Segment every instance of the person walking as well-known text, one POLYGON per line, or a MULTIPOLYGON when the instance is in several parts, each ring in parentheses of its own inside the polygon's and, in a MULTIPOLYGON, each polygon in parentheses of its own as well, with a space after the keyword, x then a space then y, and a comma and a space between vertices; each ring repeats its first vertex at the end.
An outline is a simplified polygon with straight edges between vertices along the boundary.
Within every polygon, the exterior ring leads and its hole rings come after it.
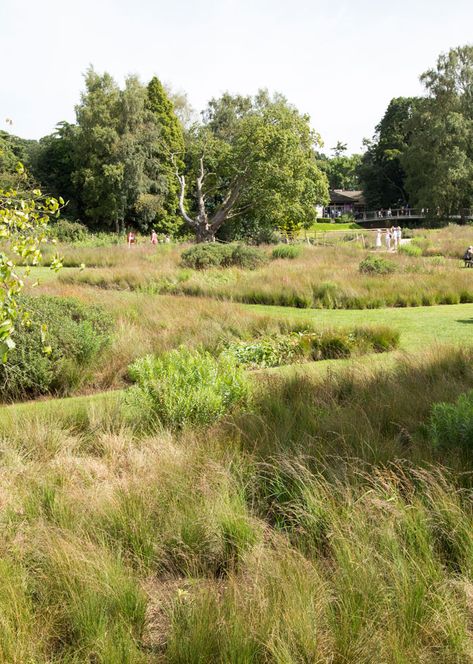
POLYGON ((157 233, 153 229, 151 236, 151 244, 155 246, 158 242, 158 238, 157 233))
POLYGON ((394 245, 394 250, 397 251, 398 247, 398 232, 397 228, 399 228, 397 226, 392 228, 392 237, 394 245))
POLYGON ((130 230, 127 235, 127 242, 129 249, 133 243, 134 245, 136 241, 136 238, 135 233, 131 230, 130 230))
POLYGON ((377 229, 376 234, 375 245, 376 249, 380 249, 382 245, 382 233, 381 229, 377 229))
POLYGON ((386 229, 386 233, 385 238, 386 247, 387 251, 390 251, 391 249, 391 243, 392 235, 390 229, 386 229))
POLYGON ((400 226, 399 225, 396 227, 397 233, 397 241, 399 247, 401 245, 402 235, 402 230, 400 226))

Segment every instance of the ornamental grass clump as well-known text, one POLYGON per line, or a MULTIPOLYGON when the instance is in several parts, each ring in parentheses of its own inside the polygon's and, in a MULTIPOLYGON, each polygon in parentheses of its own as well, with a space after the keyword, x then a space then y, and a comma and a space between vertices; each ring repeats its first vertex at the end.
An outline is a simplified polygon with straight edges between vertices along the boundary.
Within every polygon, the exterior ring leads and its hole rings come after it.
POLYGON ((148 356, 134 362, 129 369, 129 375, 136 384, 127 391, 126 403, 130 413, 144 424, 158 420, 163 426, 173 429, 178 429, 188 425, 203 425, 210 424, 226 413, 233 405, 245 403, 249 397, 249 382, 243 369, 238 366, 234 358, 225 355, 215 358, 208 352, 191 350, 182 347, 165 354, 160 357, 148 356))
POLYGON ((411 243, 399 246, 399 253, 407 255, 413 257, 417 257, 422 256, 422 251, 421 247, 415 244, 411 243))
POLYGON ((274 248, 271 255, 273 259, 294 259, 300 256, 302 252, 301 247, 296 245, 281 245, 275 248, 274 248))

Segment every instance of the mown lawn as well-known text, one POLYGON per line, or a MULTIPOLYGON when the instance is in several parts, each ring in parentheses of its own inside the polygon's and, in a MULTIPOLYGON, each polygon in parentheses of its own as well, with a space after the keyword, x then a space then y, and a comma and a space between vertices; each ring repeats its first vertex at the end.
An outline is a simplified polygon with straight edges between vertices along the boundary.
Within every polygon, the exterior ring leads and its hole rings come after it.
MULTIPOLYGON (((52 282, 56 280, 60 274, 70 274, 78 271, 78 268, 73 268, 65 267, 60 270, 60 272, 56 272, 52 270, 46 266, 37 266, 31 268, 29 283, 34 283, 35 279, 38 281, 39 285, 52 282)), ((22 269, 20 268, 20 274, 22 269)))
POLYGON ((400 331, 401 335, 400 349, 407 351, 416 351, 425 349, 429 346, 440 344, 473 344, 473 304, 461 304, 459 305, 441 305, 429 307, 389 308, 365 310, 323 310, 305 309, 260 305, 240 305, 247 309, 275 317, 289 316, 295 318, 301 318, 320 323, 321 327, 344 327, 375 324, 384 324, 400 331))
POLYGON ((310 234, 314 232, 324 231, 335 231, 358 230, 362 230, 361 226, 354 222, 340 223, 321 222, 315 224, 309 229, 308 233, 310 234))

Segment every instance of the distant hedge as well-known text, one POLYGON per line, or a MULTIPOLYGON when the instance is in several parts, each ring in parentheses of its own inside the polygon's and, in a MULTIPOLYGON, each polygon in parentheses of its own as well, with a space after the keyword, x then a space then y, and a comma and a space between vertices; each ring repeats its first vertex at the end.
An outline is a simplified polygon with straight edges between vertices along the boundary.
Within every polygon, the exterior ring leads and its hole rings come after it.
POLYGON ((90 235, 87 227, 79 222, 74 222, 63 219, 59 219, 55 224, 51 225, 51 233, 56 239, 63 243, 71 243, 85 241, 90 235))
POLYGON ((217 267, 231 267, 235 266, 247 269, 254 269, 262 265, 268 261, 267 256, 259 249, 241 244, 226 244, 211 243, 207 244, 198 244, 188 249, 182 253, 181 259, 184 266, 199 270, 217 267))

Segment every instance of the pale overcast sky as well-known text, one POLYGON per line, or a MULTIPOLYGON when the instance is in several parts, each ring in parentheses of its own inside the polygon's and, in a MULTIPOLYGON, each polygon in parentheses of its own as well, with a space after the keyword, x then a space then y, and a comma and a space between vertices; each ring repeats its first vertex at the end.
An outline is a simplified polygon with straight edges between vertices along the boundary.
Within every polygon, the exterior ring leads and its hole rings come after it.
POLYGON ((2 65, 0 89, 0 127, 26 138, 38 138, 52 131, 59 120, 74 121, 74 108, 83 86, 82 74, 89 64, 111 73, 121 84, 126 74, 137 73, 145 83, 155 74, 175 88, 186 91, 193 106, 200 111, 208 99, 227 90, 233 93, 254 93, 260 86, 281 92, 302 111, 310 113, 313 127, 320 132, 328 150, 339 140, 348 143, 350 151, 359 151, 364 136, 371 136, 391 97, 420 94, 419 74, 434 65, 438 54, 452 47, 473 42, 473 0, 259 0, 73 0, 0 0, 0 61, 2 65), (13 127, 6 125, 5 118, 13 119, 13 127))

